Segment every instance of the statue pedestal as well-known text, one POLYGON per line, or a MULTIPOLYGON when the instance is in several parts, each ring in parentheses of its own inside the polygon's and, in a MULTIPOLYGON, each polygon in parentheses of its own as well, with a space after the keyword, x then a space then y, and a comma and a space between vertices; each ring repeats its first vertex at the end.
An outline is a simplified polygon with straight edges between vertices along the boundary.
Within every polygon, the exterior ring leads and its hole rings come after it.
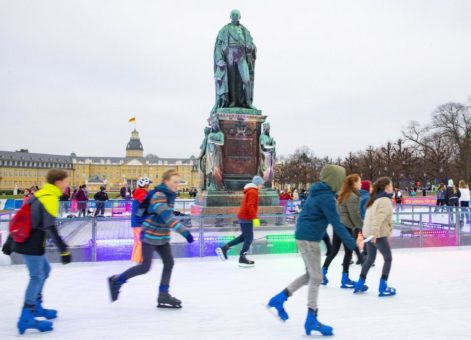
MULTIPOLYGON (((245 185, 250 182, 253 177, 258 174, 259 158, 259 137, 261 133, 261 126, 265 121, 267 117, 262 115, 260 110, 255 110, 239 108, 223 108, 217 110, 216 114, 221 130, 224 134, 225 138, 225 143, 223 147, 223 173, 224 183, 227 190, 242 190, 245 185)), ((271 182, 267 185, 271 188, 271 182)))
MULTIPOLYGON (((267 118, 260 110, 241 108, 220 108, 214 114, 213 118, 217 118, 221 130, 224 134, 224 143, 222 150, 223 177, 225 190, 203 191, 197 197, 195 203, 192 207, 192 215, 230 215, 237 214, 243 197, 243 189, 246 184, 250 183, 253 177, 259 174, 259 166, 260 154, 259 140, 261 132, 261 127, 267 118)), ((266 183, 266 188, 259 192, 259 214, 283 214, 283 209, 280 205, 277 193, 271 189, 272 183, 266 183)))

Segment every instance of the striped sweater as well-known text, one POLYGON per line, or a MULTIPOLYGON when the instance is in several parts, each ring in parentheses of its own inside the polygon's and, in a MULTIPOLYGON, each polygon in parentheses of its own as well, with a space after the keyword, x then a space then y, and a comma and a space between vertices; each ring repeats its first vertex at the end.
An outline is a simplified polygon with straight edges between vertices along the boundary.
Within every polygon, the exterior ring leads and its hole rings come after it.
POLYGON ((152 196, 147 212, 148 214, 142 226, 141 241, 153 245, 164 245, 170 241, 170 234, 171 230, 178 232, 184 236, 190 232, 175 218, 173 211, 174 203, 176 198, 176 194, 168 189, 166 185, 162 183, 156 187, 152 196))

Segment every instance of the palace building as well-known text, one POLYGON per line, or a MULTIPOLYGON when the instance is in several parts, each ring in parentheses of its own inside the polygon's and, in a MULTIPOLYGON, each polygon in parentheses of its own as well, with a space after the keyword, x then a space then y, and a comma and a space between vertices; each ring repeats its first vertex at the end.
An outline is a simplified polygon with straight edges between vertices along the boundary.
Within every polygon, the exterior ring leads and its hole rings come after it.
POLYGON ((139 177, 147 175, 155 184, 165 171, 171 168, 177 169, 181 176, 181 189, 198 187, 198 175, 197 160, 193 155, 189 158, 163 158, 150 154, 144 157, 144 151, 138 131, 134 129, 126 148, 125 157, 95 157, 77 156, 74 152, 67 156, 36 153, 31 153, 24 149, 14 152, 0 151, 0 192, 12 191, 16 188, 20 190, 36 185, 41 187, 44 183, 46 174, 49 169, 56 168, 63 169, 69 173, 71 188, 86 184, 89 191, 98 190, 100 186, 105 185, 109 191, 117 191, 125 183, 134 188, 139 177))

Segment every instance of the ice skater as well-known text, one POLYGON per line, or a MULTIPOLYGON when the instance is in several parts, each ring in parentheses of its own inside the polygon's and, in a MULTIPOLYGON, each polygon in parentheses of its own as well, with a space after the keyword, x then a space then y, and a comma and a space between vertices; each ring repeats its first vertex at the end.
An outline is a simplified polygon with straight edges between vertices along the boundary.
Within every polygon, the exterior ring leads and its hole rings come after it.
POLYGON ((253 241, 254 235, 253 228, 260 226, 260 221, 257 216, 258 210, 259 190, 264 186, 264 180, 259 176, 254 176, 251 183, 244 186, 244 196, 239 210, 238 217, 242 234, 222 247, 217 248, 216 252, 220 258, 224 261, 228 259, 227 253, 230 248, 238 244, 243 243, 243 246, 240 253, 239 262, 239 266, 244 267, 252 267, 256 264, 254 261, 247 259, 246 255, 253 241))
POLYGON ((173 209, 180 181, 180 176, 176 170, 170 169, 163 174, 162 183, 155 187, 155 189, 149 192, 143 203, 148 202, 148 206, 145 220, 142 225, 142 230, 141 234, 143 263, 130 268, 123 273, 109 277, 108 280, 112 303, 118 299, 121 286, 128 280, 136 276, 145 274, 150 270, 154 251, 160 255, 163 263, 163 268, 157 302, 157 308, 181 308, 182 302, 169 294, 170 281, 174 262, 170 244, 170 234, 171 230, 175 231, 181 234, 189 243, 193 243, 193 238, 190 232, 173 216, 173 209))
MULTIPOLYGON (((346 231, 352 234, 355 228, 361 229, 363 225, 363 221, 360 214, 360 199, 361 179, 358 174, 352 174, 346 177, 341 190, 338 196, 337 203, 337 207, 340 217, 340 219, 346 231)), ((333 244, 332 249, 329 255, 326 259, 322 268, 323 278, 322 284, 327 285, 329 281, 327 277, 328 270, 331 263, 338 253, 342 243, 337 231, 334 231, 333 238, 333 244)), ((343 261, 343 269, 340 288, 354 288, 356 282, 351 280, 349 277, 349 269, 352 256, 352 251, 344 244, 345 251, 343 261)), ((361 262, 363 262, 360 251, 357 252, 357 253, 361 262)))
POLYGON ((59 235, 55 223, 59 213, 59 199, 63 192, 68 186, 68 176, 66 171, 59 169, 53 169, 47 172, 47 183, 26 202, 12 221, 10 227, 10 235, 7 241, 8 247, 4 247, 3 251, 7 254, 15 252, 23 255, 23 259, 29 272, 30 279, 26 291, 24 305, 17 326, 20 334, 24 334, 27 329, 36 329, 42 332, 53 330, 53 322, 44 320, 38 320, 35 318, 45 318, 49 320, 56 319, 59 311, 52 309, 47 309, 42 306, 42 293, 45 282, 49 276, 51 268, 45 253, 46 239, 51 238, 60 251, 62 264, 67 264, 71 262, 71 257, 66 244, 59 235), (24 220, 30 219, 30 230, 28 238, 21 239, 21 230, 25 230, 24 220))
POLYGON ((365 284, 368 272, 376 257, 378 249, 384 258, 382 273, 379 285, 379 297, 396 295, 396 291, 393 287, 388 287, 387 282, 391 268, 392 260, 391 248, 388 239, 392 233, 392 225, 393 209, 392 200, 394 191, 391 179, 383 177, 374 182, 373 191, 367 205, 366 215, 363 228, 363 232, 367 249, 367 258, 362 267, 360 277, 354 288, 354 293, 360 293, 368 290, 368 286, 365 284))
POLYGON ((318 320, 318 296, 322 278, 320 263, 320 244, 329 223, 333 226, 334 230, 348 249, 353 250, 356 246, 354 239, 341 222, 336 207, 335 193, 341 188, 345 178, 345 170, 342 166, 326 165, 320 173, 320 181, 311 187, 309 196, 297 221, 295 235, 297 247, 302 256, 306 269, 306 273, 299 277, 269 301, 268 306, 277 310, 279 318, 284 321, 288 319, 288 315, 284 308, 284 303, 292 294, 305 285, 309 285, 308 292, 308 312, 304 327, 307 335, 314 331, 320 332, 323 336, 333 335, 333 327, 322 324, 318 320))

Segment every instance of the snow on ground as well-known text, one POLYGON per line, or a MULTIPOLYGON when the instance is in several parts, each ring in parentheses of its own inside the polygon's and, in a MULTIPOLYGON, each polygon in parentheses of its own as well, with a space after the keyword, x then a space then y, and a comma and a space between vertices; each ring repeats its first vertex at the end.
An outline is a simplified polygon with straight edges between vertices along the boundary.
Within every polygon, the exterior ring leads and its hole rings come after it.
MULTIPOLYGON (((252 257, 256 262, 256 268, 239 268, 235 256, 225 263, 216 258, 177 259, 172 280, 171 293, 183 301, 183 310, 163 310, 155 308, 158 282, 161 271, 160 260, 154 260, 153 267, 147 275, 132 279, 123 288, 118 302, 110 303, 106 280, 107 276, 124 270, 130 265, 126 262, 73 263, 66 266, 54 263, 51 277, 47 282, 45 292, 45 306, 59 308, 60 317, 54 322, 55 329, 52 333, 42 334, 29 330, 23 337, 27 339, 230 339, 305 339, 303 327, 306 314, 307 289, 303 288, 285 304, 291 318, 285 323, 279 322, 265 308, 267 300, 303 272, 303 263, 299 255, 261 255, 252 257)), ((333 326, 336 339, 471 339, 471 247, 449 248, 405 249, 393 250, 393 266, 389 283, 399 291, 397 297, 377 298, 377 287, 383 261, 378 258, 376 267, 372 268, 367 282, 371 289, 362 296, 353 295, 352 291, 339 288, 342 252, 330 266, 329 285, 320 289, 320 321, 333 326)), ((27 272, 25 266, 1 266, 0 340, 19 337, 15 326, 20 310, 27 281, 27 272)), ((351 278, 358 278, 360 266, 352 265, 351 278)))

